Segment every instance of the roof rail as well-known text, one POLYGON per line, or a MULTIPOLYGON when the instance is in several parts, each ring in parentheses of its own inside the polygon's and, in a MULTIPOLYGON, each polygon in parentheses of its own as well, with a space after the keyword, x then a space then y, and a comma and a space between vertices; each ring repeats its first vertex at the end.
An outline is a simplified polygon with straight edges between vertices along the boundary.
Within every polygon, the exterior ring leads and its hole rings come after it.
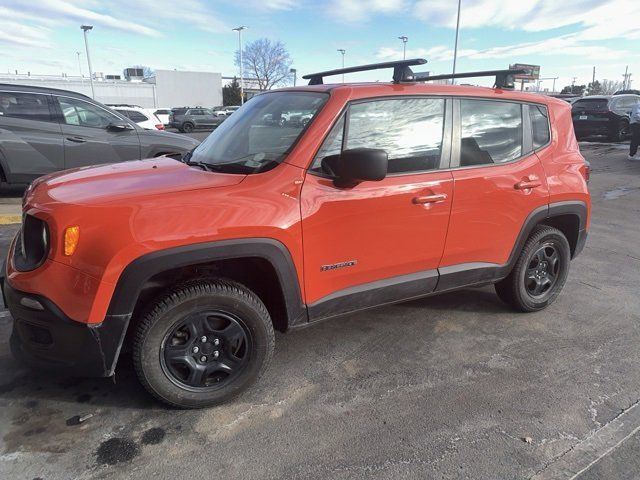
POLYGON ((318 85, 323 84, 323 77, 332 76, 350 73, 376 70, 389 68, 393 68, 393 82, 397 83, 405 81, 414 81, 415 78, 410 66, 421 65, 427 63, 427 60, 419 58, 411 59, 398 61, 394 61, 372 64, 350 67, 304 75, 302 78, 310 80, 308 85, 318 85))
POLYGON ((515 75, 524 74, 528 74, 529 72, 523 69, 508 69, 506 70, 495 70, 487 71, 469 72, 453 74, 448 74, 431 76, 424 74, 416 73, 413 80, 421 82, 427 81, 448 79, 467 78, 479 77, 496 76, 494 87, 504 89, 513 89, 515 82, 515 75))

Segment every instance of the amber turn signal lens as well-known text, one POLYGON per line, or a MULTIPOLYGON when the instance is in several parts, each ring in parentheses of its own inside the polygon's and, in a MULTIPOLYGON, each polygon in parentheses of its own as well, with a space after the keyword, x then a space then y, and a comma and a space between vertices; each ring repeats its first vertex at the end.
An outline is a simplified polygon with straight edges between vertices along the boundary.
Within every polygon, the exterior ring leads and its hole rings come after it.
POLYGON ((65 229, 64 236, 64 256, 71 256, 76 250, 79 239, 79 226, 70 226, 65 229))

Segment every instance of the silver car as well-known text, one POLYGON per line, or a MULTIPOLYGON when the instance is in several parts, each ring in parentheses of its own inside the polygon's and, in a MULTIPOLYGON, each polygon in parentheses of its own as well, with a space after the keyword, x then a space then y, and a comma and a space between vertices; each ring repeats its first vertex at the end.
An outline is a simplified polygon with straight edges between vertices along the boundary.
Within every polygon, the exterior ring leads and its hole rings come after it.
POLYGON ((64 169, 100 164, 155 157, 166 154, 182 154, 193 149, 199 142, 187 136, 159 131, 145 130, 124 116, 82 94, 50 88, 0 84, 0 175, 2 181, 11 184, 29 183, 39 176, 64 169))

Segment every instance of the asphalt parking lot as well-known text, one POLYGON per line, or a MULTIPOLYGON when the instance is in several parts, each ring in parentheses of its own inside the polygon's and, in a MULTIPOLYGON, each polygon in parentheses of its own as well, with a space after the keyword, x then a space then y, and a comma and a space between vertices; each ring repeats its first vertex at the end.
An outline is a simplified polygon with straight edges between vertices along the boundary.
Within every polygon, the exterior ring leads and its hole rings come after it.
MULTIPOLYGON (((137 383, 128 359, 123 359, 115 379, 72 379, 27 370, 13 360, 8 348, 11 320, 7 311, 0 312, 0 479, 16 479, 241 478, 368 478, 523 479, 576 478, 580 480, 640 478, 640 359, 638 355, 640 307, 640 162, 626 161, 626 145, 583 143, 582 148, 593 169, 591 184, 594 205, 591 232, 585 250, 572 265, 571 275, 559 300, 546 311, 533 314, 514 314, 486 287, 400 304, 327 321, 286 335, 277 334, 275 360, 258 385, 230 405, 199 411, 173 411, 153 402, 137 383), (80 425, 73 425, 73 416, 93 415, 80 425)), ((0 226, 0 254, 5 255, 7 245, 18 226, 0 226)))

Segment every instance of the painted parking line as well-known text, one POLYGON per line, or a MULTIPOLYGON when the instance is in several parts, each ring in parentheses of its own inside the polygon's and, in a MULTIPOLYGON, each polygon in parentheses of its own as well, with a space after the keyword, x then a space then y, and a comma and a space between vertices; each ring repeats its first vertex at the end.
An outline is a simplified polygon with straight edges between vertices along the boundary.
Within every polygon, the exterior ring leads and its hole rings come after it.
POLYGON ((640 430, 640 403, 636 402, 630 407, 622 412, 614 419, 602 427, 594 431, 582 441, 575 445, 542 470, 536 473, 530 480, 574 480, 636 433, 640 430))
POLYGON ((0 225, 4 225, 17 224, 21 223, 22 220, 21 215, 12 215, 2 214, 4 215, 0 215, 0 225))
POLYGON ((3 310, 5 311, 0 311, 0 318, 8 317, 11 316, 10 312, 7 310, 3 310))

